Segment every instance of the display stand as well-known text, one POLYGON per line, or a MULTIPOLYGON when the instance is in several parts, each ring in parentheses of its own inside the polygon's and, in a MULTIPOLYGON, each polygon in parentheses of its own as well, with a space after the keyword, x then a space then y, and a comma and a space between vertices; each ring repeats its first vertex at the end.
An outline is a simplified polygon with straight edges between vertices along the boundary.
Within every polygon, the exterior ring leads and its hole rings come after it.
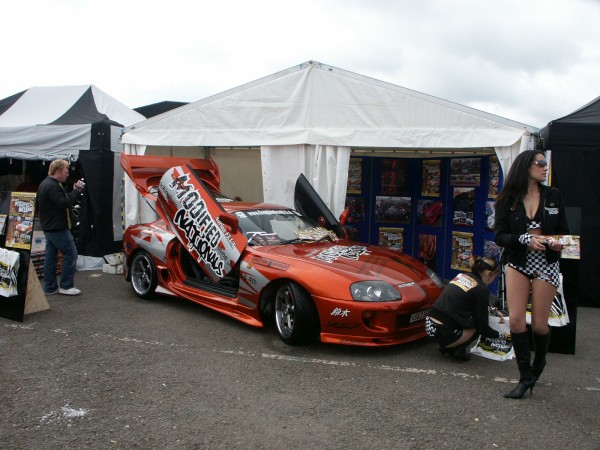
POLYGON ((44 291, 32 262, 30 258, 28 268, 27 285, 24 311, 24 315, 26 315, 42 311, 49 309, 49 305, 44 291))
POLYGON ((3 266, 3 285, 5 290, 0 298, 0 317, 23 322, 25 315, 49 309, 49 305, 30 256, 35 213, 34 208, 35 194, 29 193, 2 192, 0 196, 0 212, 5 218, 4 226, 0 231, 0 247, 11 251, 2 253, 15 256, 13 252, 18 253, 18 270, 16 270, 16 260, 12 259, 10 265, 3 266))

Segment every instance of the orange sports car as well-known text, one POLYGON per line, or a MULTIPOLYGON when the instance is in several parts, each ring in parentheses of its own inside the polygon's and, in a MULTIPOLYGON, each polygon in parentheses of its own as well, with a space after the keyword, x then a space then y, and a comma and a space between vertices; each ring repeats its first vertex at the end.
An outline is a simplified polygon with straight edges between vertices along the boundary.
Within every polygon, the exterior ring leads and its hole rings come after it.
POLYGON ((218 168, 212 160, 123 155, 122 165, 140 192, 155 204, 159 219, 151 223, 129 226, 124 235, 125 277, 140 298, 151 298, 156 292, 185 298, 257 327, 273 322, 280 338, 287 344, 302 344, 318 339, 322 342, 366 346, 387 346, 416 340, 425 337, 424 319, 429 309, 442 291, 442 281, 435 273, 413 257, 378 246, 355 242, 347 239, 341 222, 334 217, 303 175, 298 178, 295 190, 295 209, 278 205, 234 201, 220 194, 218 168))

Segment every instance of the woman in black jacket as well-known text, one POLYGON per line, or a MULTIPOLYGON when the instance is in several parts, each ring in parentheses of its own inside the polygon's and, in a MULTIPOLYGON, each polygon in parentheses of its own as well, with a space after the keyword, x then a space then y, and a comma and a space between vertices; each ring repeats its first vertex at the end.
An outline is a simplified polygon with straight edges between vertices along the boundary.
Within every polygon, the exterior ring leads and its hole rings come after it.
POLYGON ((518 155, 510 169, 495 204, 495 242, 504 248, 505 283, 513 345, 520 374, 519 385, 512 391, 504 395, 508 398, 522 398, 528 389, 530 393, 545 366, 550 336, 548 321, 551 305, 560 281, 559 259, 562 246, 559 241, 550 236, 568 234, 568 228, 561 194, 558 189, 544 185, 548 171, 548 164, 542 151, 530 150, 518 155), (535 356, 532 366, 526 324, 526 308, 531 295, 532 307, 532 325, 535 356))
POLYGON ((500 271, 500 267, 496 260, 475 256, 471 262, 471 273, 460 273, 449 283, 434 304, 426 320, 426 332, 435 342, 439 343, 441 353, 450 355, 461 360, 468 360, 467 348, 472 341, 479 336, 494 338, 504 338, 505 336, 489 327, 488 315, 489 295, 488 285, 494 281, 500 271))

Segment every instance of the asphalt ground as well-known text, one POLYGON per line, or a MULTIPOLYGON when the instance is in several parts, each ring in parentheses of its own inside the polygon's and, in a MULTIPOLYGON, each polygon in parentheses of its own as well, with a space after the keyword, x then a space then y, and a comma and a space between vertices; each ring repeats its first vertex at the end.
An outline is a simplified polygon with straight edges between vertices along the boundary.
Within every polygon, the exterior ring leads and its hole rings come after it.
POLYGON ((50 310, 28 315, 23 323, 0 318, 0 449, 89 449, 148 448, 187 449, 308 449, 504 449, 547 448, 600 449, 600 377, 599 338, 600 308, 578 308, 576 354, 549 354, 547 368, 530 398, 512 401, 501 396, 515 386, 517 371, 515 361, 497 362, 474 356, 470 362, 458 362, 441 356, 434 345, 424 341, 386 348, 362 348, 320 344, 292 348, 282 343, 272 328, 255 329, 188 301, 163 297, 147 301, 138 299, 121 276, 94 271, 76 273, 76 284, 84 293, 79 297, 49 296, 50 310))

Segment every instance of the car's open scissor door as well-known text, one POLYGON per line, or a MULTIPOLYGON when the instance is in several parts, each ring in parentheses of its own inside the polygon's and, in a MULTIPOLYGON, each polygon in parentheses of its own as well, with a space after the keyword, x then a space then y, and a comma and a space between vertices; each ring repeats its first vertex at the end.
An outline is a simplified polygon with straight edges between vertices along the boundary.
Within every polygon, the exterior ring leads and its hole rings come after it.
POLYGON ((326 228, 333 231, 340 238, 345 237, 345 232, 341 224, 335 217, 303 174, 300 174, 295 185, 294 198, 294 203, 296 210, 306 217, 326 228))
POLYGON ((247 243, 245 236, 239 230, 236 216, 226 213, 203 183, 194 173, 191 167, 187 165, 180 165, 167 170, 160 180, 158 192, 158 205, 168 222, 172 230, 209 277, 214 283, 226 276, 236 264, 247 243))

